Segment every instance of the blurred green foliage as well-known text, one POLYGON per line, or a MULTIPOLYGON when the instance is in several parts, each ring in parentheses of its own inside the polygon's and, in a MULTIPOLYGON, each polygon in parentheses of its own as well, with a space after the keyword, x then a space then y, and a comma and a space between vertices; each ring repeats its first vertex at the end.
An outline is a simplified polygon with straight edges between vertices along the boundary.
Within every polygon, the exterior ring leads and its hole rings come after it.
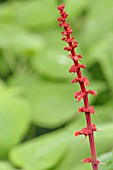
MULTIPOLYGON (((73 132, 85 126, 85 120, 83 115, 77 113, 78 106, 82 106, 82 102, 77 103, 73 97, 73 93, 79 90, 79 86, 70 84, 70 80, 75 76, 69 74, 68 71, 72 63, 63 50, 64 44, 61 40, 61 30, 57 25, 57 18, 59 14, 56 6, 62 2, 58 0, 5 0, 0 1, 0 89, 0 170, 29 170, 91 170, 91 164, 84 165, 79 161, 85 157, 89 157, 89 145, 87 140, 82 143, 83 137, 78 138, 74 138, 73 132)), ((112 145, 113 137, 112 133, 113 129, 113 80, 112 76, 113 72, 113 25, 112 21, 113 15, 113 0, 97 0, 61 0, 67 5, 66 8, 69 14, 69 20, 74 30, 74 34, 79 43, 78 53, 82 53, 84 57, 82 61, 87 65, 87 69, 82 73, 87 76, 91 82, 90 88, 99 91, 96 97, 90 97, 90 103, 95 106, 96 113, 93 117, 93 122, 97 124, 98 129, 104 131, 95 134, 98 154, 101 161, 106 163, 99 166, 101 170, 113 170, 113 164, 112 145)))

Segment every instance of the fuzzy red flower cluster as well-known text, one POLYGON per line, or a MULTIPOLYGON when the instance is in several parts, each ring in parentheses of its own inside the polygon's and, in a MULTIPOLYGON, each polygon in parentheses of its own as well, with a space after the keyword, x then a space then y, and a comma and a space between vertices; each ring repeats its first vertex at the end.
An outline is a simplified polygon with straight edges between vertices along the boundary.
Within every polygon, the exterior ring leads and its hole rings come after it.
POLYGON ((71 35, 73 32, 72 28, 71 28, 69 23, 66 22, 68 15, 64 9, 65 8, 65 4, 58 6, 58 9, 61 16, 62 17, 58 18, 59 26, 64 28, 64 30, 65 31, 61 32, 63 37, 62 40, 63 41, 64 41, 69 45, 63 48, 67 51, 71 53, 67 56, 72 59, 73 63, 74 63, 69 70, 70 73, 76 73, 77 75, 77 77, 72 80, 72 83, 79 83, 80 87, 80 91, 74 93, 74 97, 76 98, 78 102, 81 101, 82 98, 84 102, 84 106, 78 109, 79 112, 84 112, 86 116, 87 127, 86 127, 79 131, 75 132, 75 136, 81 135, 85 135, 85 137, 89 136, 90 147, 91 153, 91 158, 87 158, 82 162, 86 163, 91 162, 92 164, 93 170, 98 170, 98 166, 99 162, 97 159, 96 150, 94 139, 94 131, 97 131, 96 125, 94 124, 92 124, 91 115, 95 113, 94 108, 94 106, 90 106, 88 96, 90 94, 95 96, 97 93, 96 91, 92 90, 87 90, 86 87, 87 86, 90 84, 88 79, 86 76, 82 76, 81 68, 82 69, 86 69, 86 65, 82 64, 79 64, 79 61, 82 57, 82 55, 76 53, 75 49, 78 47, 78 41, 76 41, 74 37, 71 35))

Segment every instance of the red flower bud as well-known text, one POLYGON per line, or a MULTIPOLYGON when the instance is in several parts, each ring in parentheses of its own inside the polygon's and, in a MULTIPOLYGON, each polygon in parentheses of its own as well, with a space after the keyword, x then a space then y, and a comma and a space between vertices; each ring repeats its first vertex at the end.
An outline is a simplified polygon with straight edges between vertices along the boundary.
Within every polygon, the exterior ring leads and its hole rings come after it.
POLYGON ((58 6, 58 10, 60 11, 64 9, 65 8, 65 4, 61 4, 63 5, 58 6))

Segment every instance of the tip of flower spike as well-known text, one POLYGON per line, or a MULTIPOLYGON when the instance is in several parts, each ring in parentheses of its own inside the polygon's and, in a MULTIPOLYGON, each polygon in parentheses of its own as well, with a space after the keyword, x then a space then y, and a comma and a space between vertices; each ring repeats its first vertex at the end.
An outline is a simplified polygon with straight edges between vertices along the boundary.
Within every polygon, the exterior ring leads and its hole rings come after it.
POLYGON ((58 7, 57 9, 61 11, 62 10, 65 8, 65 4, 63 4, 59 6, 58 7))

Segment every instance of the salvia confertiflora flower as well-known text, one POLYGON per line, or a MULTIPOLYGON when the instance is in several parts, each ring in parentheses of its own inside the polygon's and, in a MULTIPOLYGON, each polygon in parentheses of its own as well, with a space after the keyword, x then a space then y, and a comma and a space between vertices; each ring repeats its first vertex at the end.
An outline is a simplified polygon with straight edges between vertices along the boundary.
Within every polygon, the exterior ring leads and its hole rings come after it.
POLYGON ((86 158, 82 160, 82 162, 87 163, 91 163, 92 165, 93 170, 98 170, 98 164, 100 164, 100 161, 97 160, 96 148, 94 138, 94 132, 98 131, 95 124, 92 124, 91 114, 93 114, 95 113, 94 108, 94 106, 90 106, 88 96, 89 94, 94 96, 98 93, 96 91, 92 90, 87 90, 86 87, 87 86, 90 84, 88 78, 82 75, 81 69, 85 69, 86 67, 87 66, 83 64, 79 64, 79 61, 82 57, 82 55, 76 53, 76 48, 78 47, 78 43, 72 35, 71 35, 73 32, 72 28, 71 28, 69 23, 66 22, 68 15, 64 9, 65 8, 65 4, 63 4, 57 7, 60 13, 60 18, 58 18, 59 24, 59 26, 64 28, 64 32, 63 30, 62 35, 63 36, 62 41, 65 41, 68 45, 63 49, 69 52, 69 58, 71 58, 73 62, 73 64, 69 70, 70 73, 76 73, 77 77, 72 80, 72 83, 79 83, 80 87, 80 91, 74 93, 74 96, 78 102, 82 100, 82 98, 84 102, 84 106, 78 109, 79 112, 84 112, 86 117, 86 122, 87 126, 84 128, 76 132, 75 131, 75 136, 84 135, 86 140, 87 135, 89 138, 90 148, 91 158, 86 158))

